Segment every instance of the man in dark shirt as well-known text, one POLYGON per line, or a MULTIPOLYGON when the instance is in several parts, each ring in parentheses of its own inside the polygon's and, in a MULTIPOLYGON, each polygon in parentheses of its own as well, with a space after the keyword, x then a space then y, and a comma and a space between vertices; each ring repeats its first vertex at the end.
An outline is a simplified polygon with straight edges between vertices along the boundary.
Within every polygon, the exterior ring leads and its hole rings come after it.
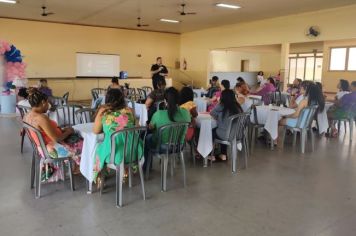
POLYGON ((156 64, 152 65, 151 70, 152 80, 153 88, 155 89, 159 88, 157 86, 157 82, 161 79, 163 78, 163 81, 168 74, 168 71, 166 67, 162 63, 162 59, 161 57, 157 57, 156 62, 156 64))

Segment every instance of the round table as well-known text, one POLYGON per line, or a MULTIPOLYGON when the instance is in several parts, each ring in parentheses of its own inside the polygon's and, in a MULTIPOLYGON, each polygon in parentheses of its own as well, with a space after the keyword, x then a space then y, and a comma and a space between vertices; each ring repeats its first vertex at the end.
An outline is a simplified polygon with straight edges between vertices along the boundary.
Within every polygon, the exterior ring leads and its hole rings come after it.
POLYGON ((198 114, 200 112, 206 112, 207 110, 208 104, 208 100, 205 98, 195 98, 194 101, 197 106, 197 110, 198 114))

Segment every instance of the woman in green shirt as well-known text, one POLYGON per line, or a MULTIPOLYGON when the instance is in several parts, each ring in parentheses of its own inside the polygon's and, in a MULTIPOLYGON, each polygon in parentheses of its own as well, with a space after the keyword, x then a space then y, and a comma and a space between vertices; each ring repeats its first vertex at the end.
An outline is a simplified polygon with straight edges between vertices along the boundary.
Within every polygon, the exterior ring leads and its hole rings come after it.
MULTIPOLYGON (((105 105, 99 108, 95 121, 93 131, 96 134, 104 133, 105 135, 104 141, 97 146, 96 155, 94 169, 94 180, 96 180, 98 175, 105 165, 110 162, 111 148, 111 134, 117 131, 121 130, 125 128, 131 128, 135 126, 135 117, 132 109, 128 107, 125 101, 124 94, 118 89, 110 89, 107 93, 105 100, 105 105)), ((116 147, 115 164, 117 165, 121 163, 123 158, 123 152, 125 139, 125 135, 123 134, 116 137, 116 147)), ((137 151, 137 154, 134 156, 141 158, 143 153, 143 144, 141 141, 138 146, 135 150, 128 150, 131 151, 137 151)))
MULTIPOLYGON (((155 149, 158 141, 158 129, 163 126, 177 122, 191 122, 191 117, 189 112, 185 109, 179 107, 179 94, 178 90, 173 87, 169 87, 165 92, 164 97, 166 104, 167 110, 160 110, 156 111, 152 117, 151 121, 149 125, 149 129, 152 130, 152 134, 147 135, 145 149, 145 156, 147 157, 149 153, 150 149, 155 149)), ((163 142, 166 142, 168 139, 168 134, 163 134, 163 142)), ((144 169, 147 167, 144 165, 144 169)))

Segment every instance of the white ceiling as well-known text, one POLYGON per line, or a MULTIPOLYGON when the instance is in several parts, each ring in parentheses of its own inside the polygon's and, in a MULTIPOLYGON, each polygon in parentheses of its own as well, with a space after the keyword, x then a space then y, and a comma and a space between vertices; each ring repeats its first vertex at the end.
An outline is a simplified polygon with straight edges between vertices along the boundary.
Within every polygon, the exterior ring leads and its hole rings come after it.
POLYGON ((89 25, 137 29, 136 24, 138 15, 142 16, 142 23, 151 25, 148 27, 138 28, 146 30, 180 33, 192 31, 229 24, 249 21, 305 12, 342 6, 356 4, 356 0, 220 0, 185 0, 187 11, 193 11, 199 13, 195 15, 180 16, 178 13, 182 0, 46 0, 19 0, 19 3, 14 5, 0 3, 0 17, 27 19, 89 25), (213 5, 218 2, 231 3, 240 5, 243 8, 236 10, 218 8, 213 5), (45 3, 49 10, 57 14, 45 17, 41 16, 41 6, 45 3), (161 18, 177 19, 183 21, 179 24, 171 24, 158 21, 161 18))

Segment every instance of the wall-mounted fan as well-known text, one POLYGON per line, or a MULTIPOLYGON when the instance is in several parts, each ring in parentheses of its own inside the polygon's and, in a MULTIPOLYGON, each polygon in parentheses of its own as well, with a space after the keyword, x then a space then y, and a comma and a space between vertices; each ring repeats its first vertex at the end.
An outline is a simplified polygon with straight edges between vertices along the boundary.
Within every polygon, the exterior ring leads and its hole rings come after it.
POLYGON ((319 36, 320 34, 320 30, 318 26, 312 26, 308 27, 308 28, 305 33, 306 36, 310 38, 315 38, 319 36))
POLYGON ((146 24, 142 24, 141 19, 139 16, 137 19, 138 22, 136 26, 139 27, 147 27, 150 25, 146 24))
POLYGON ((182 9, 183 10, 179 11, 180 15, 184 16, 187 15, 194 15, 198 13, 194 12, 186 12, 185 9, 186 3, 185 5, 184 3, 180 5, 182 9))
POLYGON ((46 17, 50 15, 56 14, 53 12, 47 12, 47 7, 45 6, 40 7, 42 8, 42 12, 41 16, 46 17))

